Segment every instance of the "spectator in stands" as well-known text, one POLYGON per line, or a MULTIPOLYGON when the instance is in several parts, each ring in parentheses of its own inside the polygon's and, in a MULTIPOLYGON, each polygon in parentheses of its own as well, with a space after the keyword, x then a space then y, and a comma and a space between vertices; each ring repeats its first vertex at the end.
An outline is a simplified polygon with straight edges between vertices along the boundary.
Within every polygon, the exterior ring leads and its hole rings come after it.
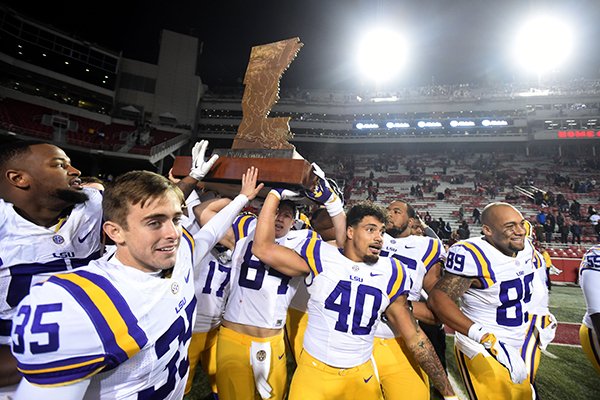
MULTIPOLYGON (((534 201, 536 205, 541 205, 543 201, 543 193, 539 190, 534 193, 534 201)), ((541 222, 542 224, 544 223, 542 222, 541 222)))
POLYGON ((535 238, 539 241, 543 241, 544 235, 544 226, 537 221, 537 219, 533 218, 531 222, 532 224, 534 234, 535 238))
POLYGON ((458 212, 459 222, 461 222, 464 218, 464 213, 465 213, 463 205, 460 205, 458 212))
POLYGON ((597 236, 597 242, 600 242, 600 222, 599 224, 600 219, 600 215, 593 209, 593 213, 589 216, 589 220, 593 228, 595 233, 597 236))
POLYGON ((437 226, 435 231, 437 236, 441 238, 442 239, 446 239, 450 236, 446 237, 445 234, 445 226, 446 224, 444 220, 440 217, 437 222, 437 226))
POLYGON ((552 237, 554 232, 554 228, 552 224, 550 219, 546 219, 546 220, 543 226, 544 228, 545 238, 545 242, 547 243, 551 243, 552 241, 552 237))
POLYGON ((573 200, 570 207, 570 213, 572 218, 578 221, 582 218, 580 212, 581 204, 576 200, 578 199, 573 199, 573 200))
POLYGON ((563 194, 558 194, 556 197, 556 202, 559 209, 559 211, 563 212, 564 213, 569 211, 569 203, 567 199, 565 198, 563 194))
POLYGON ((452 232, 449 239, 448 238, 447 244, 448 248, 457 242, 460 241, 460 236, 458 232, 458 230, 456 230, 452 232))
POLYGON ((443 239, 449 239, 452 233, 452 229, 450 225, 450 222, 446 222, 443 229, 444 236, 443 239))
POLYGON ((423 199, 424 195, 421 186, 417 184, 415 188, 416 192, 416 197, 420 199, 423 199))
POLYGON ((464 240, 469 238, 470 236, 470 231, 467 222, 463 220, 457 231, 459 236, 460 240, 464 240))
POLYGON ((556 223, 558 227, 557 232, 561 233, 561 229, 565 222, 565 219, 563 213, 559 210, 557 215, 556 218, 556 223))
POLYGON ((570 228, 570 230, 572 234, 572 243, 573 245, 577 239, 577 244, 581 244, 581 239, 582 229, 577 220, 573 218, 570 228))
POLYGON ((568 241, 568 237, 570 230, 570 218, 568 217, 566 218, 565 218, 562 226, 559 226, 559 232, 561 235, 561 243, 567 243, 568 241))
POLYGON ((425 216, 424 215, 423 219, 426 225, 431 225, 432 220, 432 216, 430 215, 428 211, 426 211, 425 216))
POLYGON ((473 224, 481 224, 480 216, 481 214, 477 207, 475 207, 472 212, 473 224))
POLYGON ((544 210, 545 209, 540 209, 539 213, 536 215, 536 219, 539 224, 544 225, 546 221, 546 214, 544 210))

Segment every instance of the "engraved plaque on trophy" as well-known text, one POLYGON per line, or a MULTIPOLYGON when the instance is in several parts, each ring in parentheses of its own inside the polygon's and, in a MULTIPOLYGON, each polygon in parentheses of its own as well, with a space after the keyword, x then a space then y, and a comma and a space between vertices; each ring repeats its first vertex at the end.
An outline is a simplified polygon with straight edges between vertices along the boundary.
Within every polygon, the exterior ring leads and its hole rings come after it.
MULTIPOLYGON (((250 166, 259 168, 259 181, 268 186, 285 186, 310 188, 314 182, 314 177, 311 173, 312 165, 302 158, 288 141, 293 136, 289 128, 290 117, 269 117, 269 113, 279 98, 279 83, 283 74, 295 57, 303 44, 296 38, 253 47, 243 82, 245 86, 242 102, 243 115, 231 149, 216 149, 215 151, 220 157, 203 180, 209 188, 215 183, 228 184, 236 184, 240 182, 241 176, 250 166)), ((191 157, 176 157, 173 169, 175 176, 186 176, 191 166, 191 157)))

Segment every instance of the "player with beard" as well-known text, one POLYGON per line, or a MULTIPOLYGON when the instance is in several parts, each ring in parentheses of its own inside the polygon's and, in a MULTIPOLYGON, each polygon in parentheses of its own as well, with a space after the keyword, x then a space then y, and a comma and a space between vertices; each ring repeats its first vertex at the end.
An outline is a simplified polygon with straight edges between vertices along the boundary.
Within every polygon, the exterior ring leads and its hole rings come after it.
POLYGON ((483 237, 472 238, 458 242, 449 249, 445 267, 446 272, 431 292, 428 301, 430 306, 440 320, 456 331, 455 340, 455 353, 462 378, 471 398, 484 399, 528 399, 535 398, 521 350, 526 347, 528 318, 540 309, 540 297, 532 295, 537 267, 533 245, 527 238, 526 222, 521 213, 510 204, 498 202, 487 205, 481 215, 483 237), (460 309, 456 302, 461 298, 460 309))
MULTIPOLYGON (((15 385, 20 379, 16 367, 16 361, 10 352, 10 333, 17 304, 28 294, 32 286, 47 279, 50 275, 84 265, 99 257, 101 252, 102 195, 98 190, 81 187, 80 171, 71 165, 71 161, 62 149, 56 146, 40 142, 17 141, 1 145, 0 154, 0 331, 0 386, 15 385)), ((3 392, 11 392, 11 388, 4 388, 3 392)))
MULTIPOLYGON (((420 323, 426 322, 430 324, 435 323, 435 318, 425 302, 420 302, 422 289, 428 292, 432 289, 440 276, 443 260, 446 255, 443 245, 438 238, 412 235, 411 225, 416 222, 416 213, 413 207, 404 201, 399 200, 391 203, 388 207, 389 219, 383 241, 381 256, 398 258, 406 267, 406 271, 412 282, 412 287, 408 296, 408 300, 413 302, 413 314, 420 323)), ((430 395, 429 382, 427 376, 409 351, 403 338, 385 322, 378 325, 375 335, 375 342, 373 354, 385 399, 393 399, 405 397, 416 399, 429 399, 430 395)), ((444 351, 437 351, 438 357, 445 366, 444 351)), ((443 334, 441 340, 445 341, 443 334)))
POLYGON ((397 259, 380 257, 386 218, 386 211, 369 203, 355 205, 347 214, 346 240, 342 252, 313 235, 300 248, 299 254, 290 249, 275 243, 274 223, 281 196, 280 191, 272 190, 267 197, 259 216, 253 249, 254 255, 288 276, 308 275, 309 284, 308 323, 304 338, 304 345, 291 385, 289 398, 332 399, 380 399, 381 393, 371 360, 375 330, 383 312, 395 329, 402 334, 410 350, 429 375, 437 388, 446 396, 453 396, 453 391, 429 341, 417 325, 410 310, 410 303, 407 299, 410 283, 403 267, 397 259))

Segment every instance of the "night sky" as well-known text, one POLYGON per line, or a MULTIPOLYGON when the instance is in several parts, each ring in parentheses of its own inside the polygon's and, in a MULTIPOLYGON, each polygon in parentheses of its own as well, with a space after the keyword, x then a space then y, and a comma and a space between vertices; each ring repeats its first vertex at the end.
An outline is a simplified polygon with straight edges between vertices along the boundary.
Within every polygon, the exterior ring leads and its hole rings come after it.
POLYGON ((549 1, 505 0, 302 0, 257 1, 196 0, 96 2, 78 1, 0 0, 14 9, 38 21, 115 51, 122 51, 124 57, 156 63, 160 28, 164 28, 196 36, 203 42, 200 70, 201 79, 209 85, 235 85, 241 82, 252 46, 298 36, 305 45, 282 79, 282 87, 353 89, 366 85, 355 71, 355 46, 362 31, 368 26, 385 23, 398 29, 408 36, 412 49, 408 65, 401 77, 389 86, 415 86, 430 83, 453 83, 524 80, 528 77, 515 68, 507 53, 515 29, 526 16, 539 10, 560 15, 574 28, 577 40, 573 56, 562 70, 553 75, 559 78, 600 78, 600 52, 596 49, 600 36, 600 0, 549 1))

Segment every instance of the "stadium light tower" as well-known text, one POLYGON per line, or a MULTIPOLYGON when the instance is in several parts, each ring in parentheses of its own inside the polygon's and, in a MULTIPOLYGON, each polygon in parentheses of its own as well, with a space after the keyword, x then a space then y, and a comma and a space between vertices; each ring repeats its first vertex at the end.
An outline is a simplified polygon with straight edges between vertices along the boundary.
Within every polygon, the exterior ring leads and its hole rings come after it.
POLYGON ((366 33, 360 41, 358 46, 357 59, 358 65, 363 76, 377 84, 385 83, 396 77, 403 68, 405 64, 407 56, 407 47, 405 39, 397 32, 387 28, 379 27, 366 33))
POLYGON ((567 60, 571 53, 573 44, 573 34, 567 23, 557 18, 546 16, 540 16, 530 20, 521 27, 516 37, 514 49, 514 57, 518 64, 525 69, 537 74, 539 81, 543 74, 556 70, 559 66, 567 60))

